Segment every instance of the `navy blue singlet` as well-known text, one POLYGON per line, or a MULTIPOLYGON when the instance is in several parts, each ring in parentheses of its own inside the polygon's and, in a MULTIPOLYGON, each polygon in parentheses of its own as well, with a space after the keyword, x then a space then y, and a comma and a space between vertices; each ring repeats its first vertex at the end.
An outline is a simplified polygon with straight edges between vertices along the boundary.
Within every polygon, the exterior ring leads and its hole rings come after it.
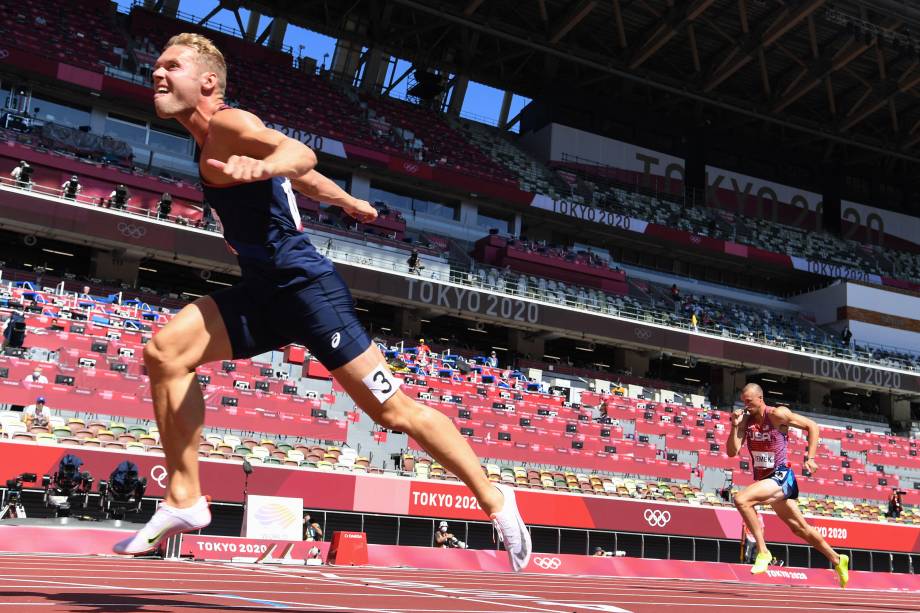
POLYGON ((275 177, 268 180, 224 186, 204 185, 204 196, 216 211, 222 224, 225 239, 238 255, 244 281, 271 285, 279 289, 308 283, 333 270, 333 263, 317 251, 304 232, 290 180, 283 177, 275 177))
POLYGON ((327 369, 333 370, 350 362, 370 346, 370 339, 357 317, 352 296, 332 262, 317 251, 304 231, 290 180, 282 176, 266 180, 222 186, 204 184, 204 195, 220 217, 226 241, 237 254, 242 274, 242 283, 210 294, 221 314, 236 359, 250 357, 294 343, 305 344, 327 369))

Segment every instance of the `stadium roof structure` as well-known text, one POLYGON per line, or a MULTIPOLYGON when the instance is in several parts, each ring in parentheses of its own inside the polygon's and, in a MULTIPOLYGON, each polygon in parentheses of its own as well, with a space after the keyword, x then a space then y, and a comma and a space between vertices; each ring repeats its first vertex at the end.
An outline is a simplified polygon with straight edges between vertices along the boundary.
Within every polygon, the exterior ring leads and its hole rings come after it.
POLYGON ((782 133, 793 147, 827 159, 843 154, 848 163, 878 163, 880 157, 888 160, 890 170, 920 162, 920 6, 911 0, 358 0, 337 3, 324 0, 243 0, 240 4, 325 34, 377 49, 420 65, 468 76, 473 80, 537 99, 554 91, 627 101, 664 114, 678 115, 705 125, 718 120, 722 130, 755 134, 782 127, 782 133))

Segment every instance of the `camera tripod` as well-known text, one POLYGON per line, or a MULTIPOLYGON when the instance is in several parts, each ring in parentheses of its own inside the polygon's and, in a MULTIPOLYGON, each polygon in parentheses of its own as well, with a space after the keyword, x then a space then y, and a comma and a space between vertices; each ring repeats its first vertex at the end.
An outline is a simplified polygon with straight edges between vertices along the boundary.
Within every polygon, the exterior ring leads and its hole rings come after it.
POLYGON ((6 519, 25 518, 27 517, 25 510, 21 503, 20 499, 18 498, 12 498, 11 501, 0 509, 0 520, 6 519))

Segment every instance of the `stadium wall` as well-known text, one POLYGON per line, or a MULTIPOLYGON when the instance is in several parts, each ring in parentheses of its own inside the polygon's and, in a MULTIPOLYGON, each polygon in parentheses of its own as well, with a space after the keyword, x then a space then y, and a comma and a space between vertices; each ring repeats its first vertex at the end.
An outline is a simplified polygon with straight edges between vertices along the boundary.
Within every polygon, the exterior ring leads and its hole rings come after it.
MULTIPOLYGON (((248 483, 249 494, 301 497, 309 493, 307 504, 316 510, 474 521, 482 521, 486 518, 469 490, 460 483, 406 478, 386 475, 359 475, 277 466, 267 467, 257 466, 248 483)), ((741 534, 741 519, 735 508, 700 506, 556 492, 520 490, 516 492, 519 507, 529 525, 592 530, 608 530, 656 535, 714 539, 739 539, 741 534)), ((54 472, 63 454, 76 452, 84 462, 84 469, 96 477, 106 476, 119 461, 129 459, 138 465, 140 475, 148 479, 147 495, 158 497, 165 495, 165 472, 163 456, 96 449, 49 446, 11 441, 0 443, 0 458, 9 474, 28 472, 47 474, 54 472)), ((907 525, 813 517, 809 521, 836 547, 920 554, 920 530, 907 525)), ((230 461, 202 459, 200 465, 205 491, 215 502, 242 503, 243 475, 239 464, 230 461)), ((773 513, 764 513, 765 530, 771 542, 804 545, 773 513)))
POLYGON ((920 351, 920 298, 913 295, 850 282, 837 282, 825 288, 793 297, 792 301, 802 306, 804 310, 813 313, 818 325, 837 324, 833 327, 841 330, 848 325, 857 344, 867 343, 920 351))

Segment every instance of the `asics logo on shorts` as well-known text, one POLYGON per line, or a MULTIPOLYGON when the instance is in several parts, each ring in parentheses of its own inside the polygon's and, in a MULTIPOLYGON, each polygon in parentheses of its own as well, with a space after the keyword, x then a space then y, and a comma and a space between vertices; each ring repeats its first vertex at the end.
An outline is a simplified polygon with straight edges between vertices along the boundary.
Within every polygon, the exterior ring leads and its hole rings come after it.
POLYGON ((331 342, 331 347, 334 349, 338 347, 340 343, 341 339, 341 334, 340 332, 336 332, 332 337, 331 342))
POLYGON ((560 568, 562 563, 560 559, 555 557, 533 557, 533 563, 537 566, 544 569, 552 569, 554 570, 560 568))
POLYGON ((671 518, 670 512, 656 509, 646 509, 643 514, 644 518, 649 525, 653 527, 665 527, 670 522, 671 518))

